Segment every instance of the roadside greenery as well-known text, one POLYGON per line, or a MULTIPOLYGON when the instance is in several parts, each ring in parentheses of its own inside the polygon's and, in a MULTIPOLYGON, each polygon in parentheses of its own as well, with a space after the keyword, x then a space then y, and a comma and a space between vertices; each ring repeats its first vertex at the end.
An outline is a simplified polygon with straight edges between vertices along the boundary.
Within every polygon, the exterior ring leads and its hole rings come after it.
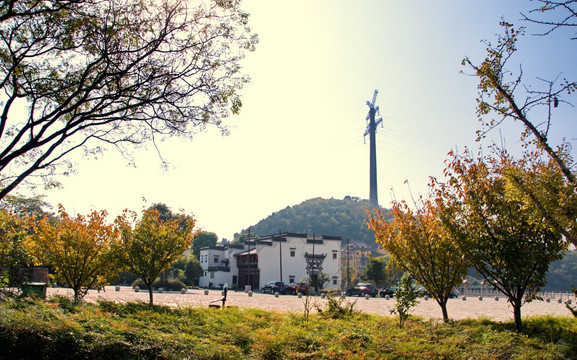
MULTIPOLYGON (((396 292, 396 299, 395 304, 392 310, 391 309, 391 314, 397 314, 399 321, 399 328, 402 328, 407 320, 409 319, 411 309, 418 304, 418 289, 414 286, 412 277, 406 272, 401 278, 398 288, 396 292)), ((447 321, 446 317, 444 320, 447 321)))
POLYGON ((269 312, 258 309, 239 309, 177 308, 136 303, 122 304, 107 302, 77 304, 60 297, 46 301, 22 301, 8 300, 0 302, 0 345, 4 358, 45 358, 76 359, 113 358, 120 359, 367 359, 487 359, 568 359, 577 357, 577 319, 570 317, 530 317, 526 319, 523 333, 517 333, 512 322, 499 323, 485 319, 471 319, 447 323, 411 317, 400 330, 395 318, 355 313, 344 317, 326 316, 312 312, 308 322, 301 313, 287 313, 269 312))

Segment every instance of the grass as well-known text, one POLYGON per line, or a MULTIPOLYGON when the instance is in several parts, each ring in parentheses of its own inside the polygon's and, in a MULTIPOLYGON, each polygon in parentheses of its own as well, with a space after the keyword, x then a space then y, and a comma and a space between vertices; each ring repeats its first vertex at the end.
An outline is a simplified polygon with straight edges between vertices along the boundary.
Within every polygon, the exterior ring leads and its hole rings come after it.
POLYGON ((177 308, 136 303, 121 304, 110 302, 77 305, 62 297, 44 301, 34 300, 26 301, 9 299, 0 303, 0 358, 29 359, 234 359, 507 359, 577 359, 577 318, 543 316, 524 318, 524 332, 516 333, 512 322, 496 322, 486 319, 469 319, 446 324, 435 320, 412 318, 400 329, 397 318, 355 313, 345 316, 327 316, 327 312, 311 314, 307 322, 302 314, 269 312, 258 309, 229 308, 225 309, 191 308, 177 308))

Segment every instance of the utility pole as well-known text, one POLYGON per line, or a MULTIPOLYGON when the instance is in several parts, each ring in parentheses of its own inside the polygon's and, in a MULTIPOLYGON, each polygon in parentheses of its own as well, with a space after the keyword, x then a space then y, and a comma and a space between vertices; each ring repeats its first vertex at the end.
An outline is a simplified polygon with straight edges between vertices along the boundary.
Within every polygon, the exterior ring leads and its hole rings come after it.
POLYGON ((372 206, 378 207, 377 180, 376 144, 376 131, 377 125, 382 124, 382 118, 375 119, 375 115, 380 115, 379 111, 379 107, 375 105, 378 90, 375 89, 372 102, 367 101, 366 103, 369 107, 369 111, 366 119, 368 123, 367 128, 365 131, 364 136, 369 135, 370 143, 370 192, 369 201, 372 206))
POLYGON ((279 240, 279 255, 280 273, 280 277, 279 281, 283 282, 282 265, 282 245, 281 232, 279 229, 279 236, 278 234, 279 240))
POLYGON ((313 251, 311 267, 311 282, 312 280, 314 284, 315 294, 317 291, 317 277, 316 277, 314 272, 315 266, 315 242, 316 244, 315 237, 315 233, 313 233, 313 251))
POLYGON ((350 287, 350 250, 349 239, 347 236, 347 286, 345 290, 347 292, 350 287))
MULTIPOLYGON (((253 283, 254 279, 255 278, 251 279, 252 270, 250 249, 251 251, 250 244, 251 236, 250 231, 251 233, 251 227, 249 227, 248 230, 248 236, 247 240, 248 248, 248 253, 247 251, 248 256, 247 275, 245 276, 249 278, 244 280, 248 280, 250 287, 250 290, 254 289, 253 288, 253 283)), ((247 285, 245 282, 245 286, 247 285)))

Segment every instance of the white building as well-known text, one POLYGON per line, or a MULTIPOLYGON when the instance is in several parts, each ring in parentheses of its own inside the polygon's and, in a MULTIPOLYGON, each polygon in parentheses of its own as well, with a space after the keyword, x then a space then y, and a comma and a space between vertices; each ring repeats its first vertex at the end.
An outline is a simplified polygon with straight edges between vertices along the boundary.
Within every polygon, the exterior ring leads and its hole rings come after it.
POLYGON ((200 262, 205 271, 199 282, 200 287, 219 287, 236 285, 240 289, 245 289, 247 285, 252 289, 261 289, 268 281, 296 282, 311 279, 313 283, 321 272, 329 275, 329 281, 324 287, 338 289, 341 281, 340 259, 341 249, 341 238, 333 236, 310 237, 306 234, 290 233, 281 233, 262 237, 259 241, 251 240, 239 245, 220 245, 202 248, 200 252, 200 262))

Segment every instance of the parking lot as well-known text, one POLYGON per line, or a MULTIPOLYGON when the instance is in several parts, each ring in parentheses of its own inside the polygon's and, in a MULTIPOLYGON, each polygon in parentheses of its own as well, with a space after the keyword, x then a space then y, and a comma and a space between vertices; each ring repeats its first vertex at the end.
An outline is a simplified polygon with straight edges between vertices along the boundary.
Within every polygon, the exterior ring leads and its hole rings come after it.
MULTIPOLYGON (((484 297, 480 300, 478 296, 468 296, 464 301, 462 297, 449 300, 447 308, 450 318, 455 319, 486 317, 501 321, 513 319, 512 309, 504 297, 484 297)), ((242 308, 259 308, 270 311, 289 312, 294 312, 298 313, 303 311, 305 297, 301 298, 295 295, 282 295, 278 296, 256 292, 249 297, 249 293, 228 291, 226 305, 242 308)), ((218 290, 209 290, 207 295, 203 290, 189 290, 183 294, 179 292, 154 292, 154 303, 175 306, 183 306, 206 307, 210 305, 222 305, 222 292, 218 290)), ((120 287, 118 292, 113 286, 109 286, 103 291, 90 290, 85 299, 90 302, 100 298, 106 300, 123 302, 138 301, 148 302, 148 291, 135 292, 131 287, 120 287)), ((563 303, 568 299, 563 297, 559 303, 558 296, 547 301, 534 301, 523 306, 522 311, 523 316, 551 314, 558 315, 572 315, 563 303)), ((388 316, 395 303, 395 299, 376 298, 346 297, 346 301, 356 302, 355 308, 362 312, 388 316)), ((441 310, 435 300, 421 298, 419 303, 411 313, 424 317, 437 318, 442 318, 441 310)), ((55 294, 72 296, 72 290, 64 288, 50 288, 46 291, 48 296, 55 294)), ((311 297, 322 307, 326 301, 319 297, 311 297)), ((575 304, 575 298, 571 295, 570 300, 575 304)))

